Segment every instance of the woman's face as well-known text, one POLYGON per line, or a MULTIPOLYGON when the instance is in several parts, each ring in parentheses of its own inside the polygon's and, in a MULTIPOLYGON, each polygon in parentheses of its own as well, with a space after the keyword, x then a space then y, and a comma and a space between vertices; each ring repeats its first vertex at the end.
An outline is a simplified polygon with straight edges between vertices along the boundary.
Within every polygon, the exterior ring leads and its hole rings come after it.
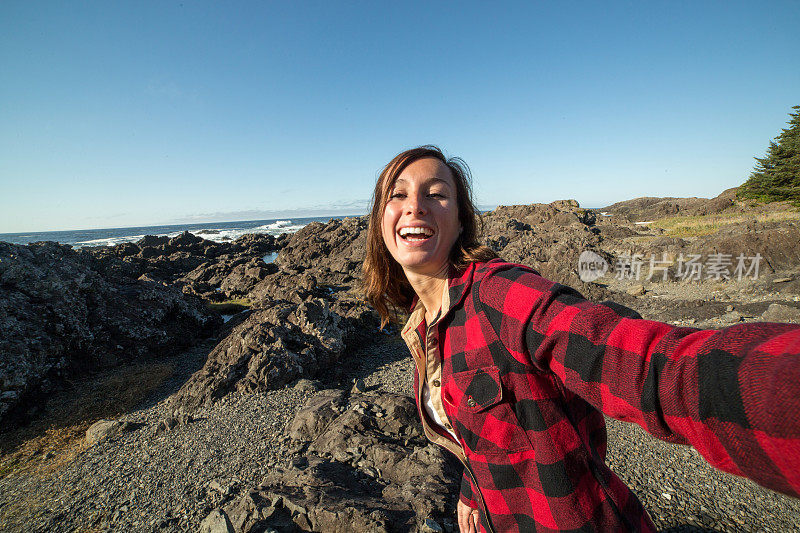
POLYGON ((386 246, 392 256, 407 273, 431 275, 438 274, 447 268, 451 249, 459 236, 461 229, 458 212, 455 183, 450 169, 436 158, 424 158, 409 164, 399 175, 389 193, 382 220, 382 235, 386 246))

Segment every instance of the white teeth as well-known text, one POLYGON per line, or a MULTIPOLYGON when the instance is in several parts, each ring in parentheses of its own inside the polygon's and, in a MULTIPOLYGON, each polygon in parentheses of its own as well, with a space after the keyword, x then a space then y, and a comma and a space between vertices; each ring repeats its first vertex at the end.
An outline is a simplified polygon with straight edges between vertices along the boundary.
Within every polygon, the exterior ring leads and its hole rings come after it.
POLYGON ((401 237, 405 237, 409 235, 421 235, 427 237, 432 236, 433 232, 430 228, 420 227, 405 227, 400 229, 399 233, 401 237))

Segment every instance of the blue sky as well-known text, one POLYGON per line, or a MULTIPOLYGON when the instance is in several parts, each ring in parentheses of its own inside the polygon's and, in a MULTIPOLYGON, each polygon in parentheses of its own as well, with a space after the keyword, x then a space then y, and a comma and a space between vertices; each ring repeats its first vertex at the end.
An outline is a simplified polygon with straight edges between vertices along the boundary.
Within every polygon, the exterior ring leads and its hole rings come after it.
POLYGON ((300 215, 364 212, 378 170, 401 149, 432 142, 465 159, 474 173, 476 198, 481 206, 573 199, 590 208, 640 196, 713 196, 746 180, 754 161, 785 125, 792 106, 800 104, 800 2, 293 2, 3 2, 0 12, 0 232, 43 231, 300 215))

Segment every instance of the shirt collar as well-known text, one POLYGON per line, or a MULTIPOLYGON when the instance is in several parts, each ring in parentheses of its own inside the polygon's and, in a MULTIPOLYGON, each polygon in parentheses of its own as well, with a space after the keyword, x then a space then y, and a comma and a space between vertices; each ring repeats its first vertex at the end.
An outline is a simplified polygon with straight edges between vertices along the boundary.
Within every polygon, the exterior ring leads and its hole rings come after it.
MULTIPOLYGON (((475 267, 475 263, 470 263, 464 271, 459 271, 451 266, 448 275, 447 289, 443 293, 441 310, 434 322, 436 323, 442 320, 450 311, 454 307, 460 304, 472 282, 475 267)), ((412 310, 409 318, 402 330, 402 337, 413 333, 424 321, 425 309, 421 301, 416 296, 412 303, 412 310)))

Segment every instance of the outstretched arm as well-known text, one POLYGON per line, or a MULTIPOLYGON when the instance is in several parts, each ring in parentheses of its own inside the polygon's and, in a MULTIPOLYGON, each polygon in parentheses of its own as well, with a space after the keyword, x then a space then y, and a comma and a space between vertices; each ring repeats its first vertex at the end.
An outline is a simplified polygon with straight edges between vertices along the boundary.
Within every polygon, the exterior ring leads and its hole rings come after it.
POLYGON ((745 476, 765 486, 796 497, 800 496, 800 325, 764 323, 741 324, 720 330, 685 328, 626 316, 613 306, 589 302, 571 288, 548 281, 529 270, 517 267, 497 270, 481 280, 480 299, 496 334, 516 359, 541 371, 554 373, 567 387, 609 416, 638 424, 658 438, 694 446, 712 465, 727 472, 745 476))

